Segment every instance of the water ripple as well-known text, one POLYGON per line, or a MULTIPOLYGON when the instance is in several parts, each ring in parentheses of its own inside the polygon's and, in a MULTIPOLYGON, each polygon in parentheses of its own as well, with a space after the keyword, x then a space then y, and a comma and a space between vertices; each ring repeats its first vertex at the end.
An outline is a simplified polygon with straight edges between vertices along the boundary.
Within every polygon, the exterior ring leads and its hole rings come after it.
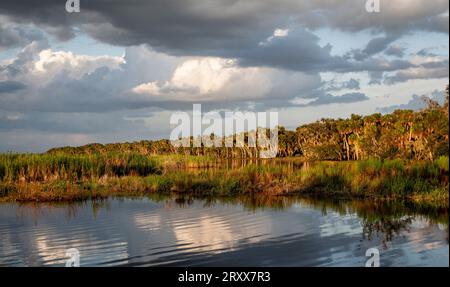
POLYGON ((264 209, 250 212, 239 204, 222 204, 206 205, 203 201, 195 200, 189 205, 177 205, 175 201, 155 202, 147 199, 137 200, 108 200, 103 209, 89 202, 75 206, 63 206, 0 204, 0 266, 64 266, 67 259, 65 252, 70 248, 77 248, 80 253, 80 261, 83 266, 114 266, 118 265, 139 266, 303 266, 364 266, 366 249, 375 246, 380 248, 382 263, 387 266, 448 266, 448 222, 431 223, 425 216, 402 216, 392 222, 370 220, 361 217, 347 208, 345 212, 323 212, 322 207, 317 208, 304 204, 298 204, 282 210, 264 209))

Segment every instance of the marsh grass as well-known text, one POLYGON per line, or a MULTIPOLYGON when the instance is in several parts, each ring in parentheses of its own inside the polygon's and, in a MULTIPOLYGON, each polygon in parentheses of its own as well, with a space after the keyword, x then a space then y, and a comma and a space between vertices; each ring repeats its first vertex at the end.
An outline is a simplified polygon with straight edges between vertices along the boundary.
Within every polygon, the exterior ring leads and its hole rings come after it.
POLYGON ((8 154, 0 155, 0 200, 5 201, 12 200, 65 201, 107 197, 111 195, 134 196, 148 194, 189 194, 198 196, 281 195, 299 194, 357 198, 407 198, 417 201, 436 201, 448 205, 448 157, 441 157, 433 161, 380 160, 376 159, 351 162, 314 162, 293 170, 292 165, 267 161, 232 169, 220 168, 221 163, 208 157, 180 156, 148 156, 133 154, 110 153, 86 155, 8 154))
POLYGON ((159 172, 157 162, 152 158, 137 154, 114 153, 104 154, 80 155, 59 154, 55 155, 43 154, 0 154, 0 181, 4 183, 27 182, 42 182, 62 180, 75 181, 80 181, 97 180, 103 177, 110 177, 130 175, 143 176, 153 173, 159 172))

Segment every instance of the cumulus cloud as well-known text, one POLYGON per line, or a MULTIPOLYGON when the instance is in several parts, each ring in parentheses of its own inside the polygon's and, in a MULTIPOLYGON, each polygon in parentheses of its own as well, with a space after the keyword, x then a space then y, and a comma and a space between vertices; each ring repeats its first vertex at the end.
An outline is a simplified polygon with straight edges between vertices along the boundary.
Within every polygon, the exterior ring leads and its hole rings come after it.
POLYGON ((196 102, 253 101, 276 96, 280 100, 294 96, 301 92, 314 88, 319 84, 319 77, 316 75, 308 75, 301 73, 289 74, 283 71, 268 68, 242 67, 238 66, 236 61, 217 58, 203 58, 197 59, 187 60, 177 67, 171 79, 167 81, 153 82, 142 84, 132 88, 135 93, 146 96, 145 98, 155 102, 177 101, 196 102))
POLYGON ((19 52, 15 58, 10 60, 4 65, 0 65, 0 80, 15 79, 19 78, 27 74, 32 67, 34 61, 37 54, 44 49, 49 47, 47 40, 42 41, 34 41, 27 45, 19 52))
POLYGON ((46 147, 72 141, 77 145, 98 140, 102 142, 167 137, 169 111, 192 108, 192 102, 201 102, 203 110, 246 108, 254 110, 293 107, 314 110, 328 117, 330 112, 326 105, 341 103, 345 104, 365 102, 374 94, 364 88, 385 92, 392 85, 419 79, 443 79, 448 77, 448 54, 436 53, 425 43, 412 43, 414 54, 410 54, 409 44, 398 41, 407 34, 409 38, 419 32, 433 32, 434 37, 448 38, 448 0, 392 0, 382 2, 382 13, 367 14, 365 10, 365 1, 357 0, 330 1, 326 0, 272 0, 264 1, 242 0, 231 1, 213 0, 202 1, 190 0, 138 0, 128 3, 121 1, 91 0, 82 3, 82 13, 66 13, 60 0, 41 0, 38 5, 32 0, 3 1, 0 7, 0 52, 9 49, 0 59, 0 149, 5 149, 22 144, 21 148, 45 146, 35 142, 46 139, 46 147), (60 43, 78 35, 125 48, 124 56, 99 56, 99 49, 94 56, 56 48, 60 43), (355 36, 355 43, 343 44, 332 37, 332 33, 338 31, 355 36), (15 57, 4 57, 12 52, 11 48, 21 49, 15 57), (332 73, 333 79, 323 80, 323 73, 332 73), (356 39, 362 33, 364 40, 356 39))
POLYGON ((272 68, 258 67, 241 67, 236 60, 205 57, 189 58, 175 57, 155 52, 145 46, 130 47, 123 57, 79 55, 71 52, 53 50, 41 43, 33 42, 20 51, 18 56, 0 69, 0 79, 24 83, 23 92, 18 89, 14 95, 5 96, 0 99, 2 109, 10 111, 73 112, 106 112, 127 109, 137 109, 143 107, 160 107, 171 110, 188 107, 192 101, 211 103, 210 108, 224 108, 256 101, 267 106, 283 106, 288 105, 287 99, 300 95, 308 96, 311 91, 319 88, 322 83, 319 75, 315 73, 292 72, 272 68))
POLYGON ((65 77, 73 79, 79 79, 84 76, 97 70, 97 69, 106 67, 110 69, 118 69, 124 62, 123 58, 119 57, 103 56, 95 56, 77 55, 71 52, 61 51, 54 51, 50 49, 47 49, 40 52, 37 56, 37 58, 29 72, 34 79, 38 80, 41 84, 45 81, 54 79, 55 77, 64 73, 65 77))
POLYGON ((20 51, 17 57, 4 66, 0 67, 0 81, 8 83, 8 89, 11 89, 11 82, 20 82, 31 89, 19 90, 16 83, 16 94, 0 97, 0 104, 3 110, 35 110, 56 112, 61 111, 77 111, 81 112, 96 111, 105 112, 114 109, 126 108, 133 104, 121 94, 140 83, 169 76, 178 61, 169 56, 159 54, 151 51, 144 47, 130 48, 124 57, 78 55, 71 52, 61 51, 55 51, 40 43, 33 42, 20 51))

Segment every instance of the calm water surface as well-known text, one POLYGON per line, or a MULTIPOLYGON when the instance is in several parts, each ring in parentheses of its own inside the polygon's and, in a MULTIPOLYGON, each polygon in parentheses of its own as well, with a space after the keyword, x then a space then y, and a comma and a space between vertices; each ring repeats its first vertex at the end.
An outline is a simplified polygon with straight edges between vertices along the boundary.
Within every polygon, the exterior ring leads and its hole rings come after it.
POLYGON ((68 248, 77 248, 81 254, 80 266, 113 266, 117 265, 140 266, 363 266, 368 259, 364 254, 368 248, 375 247, 380 250, 381 266, 449 266, 448 210, 425 209, 419 212, 400 204, 381 204, 357 202, 328 202, 288 198, 262 202, 252 199, 239 200, 159 199, 112 199, 101 202, 87 202, 68 205, 28 204, 0 204, 0 266, 64 266, 67 259, 65 253, 68 248))

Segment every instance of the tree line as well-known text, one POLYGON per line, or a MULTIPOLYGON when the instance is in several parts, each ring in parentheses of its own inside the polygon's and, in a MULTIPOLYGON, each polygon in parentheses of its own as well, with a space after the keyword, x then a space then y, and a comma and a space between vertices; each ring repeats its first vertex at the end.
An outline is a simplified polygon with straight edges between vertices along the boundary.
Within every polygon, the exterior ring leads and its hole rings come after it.
MULTIPOLYGON (((407 110, 397 110, 389 114, 376 113, 368 116, 353 115, 346 119, 322 119, 313 123, 301 125, 295 131, 279 126, 278 131, 278 157, 288 157, 297 156, 309 160, 331 160, 336 161, 359 160, 371 158, 386 159, 401 158, 405 159, 432 160, 440 156, 449 155, 449 89, 447 85, 445 102, 441 105, 437 101, 424 97, 427 107, 419 111, 407 110)), ((102 153, 114 151, 123 152, 134 152, 146 155, 180 154, 209 156, 217 158, 257 158, 259 149, 245 145, 238 147, 191 147, 174 147, 170 140, 163 139, 154 141, 146 140, 132 143, 90 144, 78 147, 64 147, 51 149, 47 153, 54 154, 59 153, 82 154, 102 153)), ((245 142, 248 142, 249 135, 247 131, 244 135, 245 142)))

